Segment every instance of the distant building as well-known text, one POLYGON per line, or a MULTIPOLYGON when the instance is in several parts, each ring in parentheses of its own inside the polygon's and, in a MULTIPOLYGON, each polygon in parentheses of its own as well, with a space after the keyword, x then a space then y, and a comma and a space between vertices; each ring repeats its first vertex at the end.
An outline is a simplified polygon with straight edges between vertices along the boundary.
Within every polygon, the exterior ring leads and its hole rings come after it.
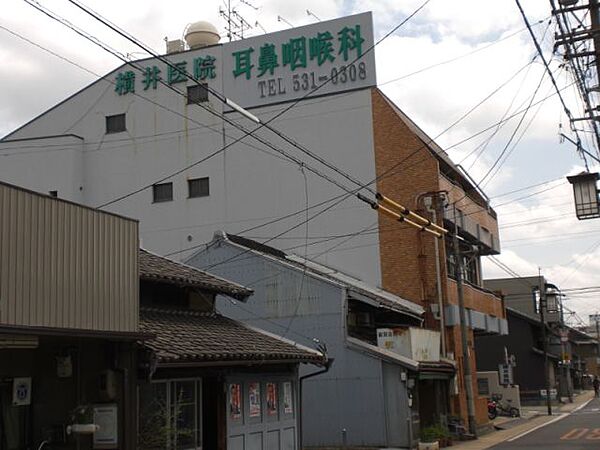
POLYGON ((539 403, 544 401, 542 393, 546 390, 544 370, 544 344, 542 334, 541 309, 539 287, 543 284, 546 294, 547 306, 544 310, 544 321, 547 330, 547 355, 549 363, 549 384, 556 396, 568 397, 573 391, 588 387, 585 377, 588 372, 588 363, 592 361, 597 350, 597 341, 593 337, 568 326, 564 323, 560 290, 557 286, 549 282, 543 277, 522 277, 484 280, 485 287, 501 294, 506 305, 509 331, 508 336, 480 336, 476 337, 477 367, 478 371, 499 371, 499 364, 505 363, 507 355, 516 364, 512 369, 515 384, 519 386, 522 403, 539 403))

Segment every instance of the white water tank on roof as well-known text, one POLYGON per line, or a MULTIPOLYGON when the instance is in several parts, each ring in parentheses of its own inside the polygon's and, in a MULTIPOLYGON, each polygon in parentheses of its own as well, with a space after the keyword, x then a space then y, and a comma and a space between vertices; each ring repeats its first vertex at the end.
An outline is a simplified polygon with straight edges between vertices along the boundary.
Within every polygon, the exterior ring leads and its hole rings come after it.
POLYGON ((185 39, 190 49, 196 49, 216 44, 220 41, 220 36, 215 26, 208 22, 204 21, 199 21, 193 23, 188 26, 184 34, 185 35, 185 39))

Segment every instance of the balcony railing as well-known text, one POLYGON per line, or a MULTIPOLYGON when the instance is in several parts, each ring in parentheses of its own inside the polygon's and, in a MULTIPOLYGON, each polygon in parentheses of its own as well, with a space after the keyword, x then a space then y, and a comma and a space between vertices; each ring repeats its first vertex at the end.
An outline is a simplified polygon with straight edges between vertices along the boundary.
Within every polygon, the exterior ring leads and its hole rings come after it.
MULTIPOLYGON (((461 212, 457 211, 457 224, 459 229, 459 233, 469 240, 475 241, 481 246, 481 255, 496 254, 500 254, 500 242, 498 237, 469 217, 461 212)), ((451 207, 444 211, 444 219, 454 225, 454 211, 451 207)))

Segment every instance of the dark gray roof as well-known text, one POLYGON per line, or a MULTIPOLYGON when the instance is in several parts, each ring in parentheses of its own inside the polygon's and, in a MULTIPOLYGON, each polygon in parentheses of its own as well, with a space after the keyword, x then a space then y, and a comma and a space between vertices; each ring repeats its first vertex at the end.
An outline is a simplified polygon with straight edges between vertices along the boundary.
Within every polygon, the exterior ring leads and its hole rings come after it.
POLYGON ((253 328, 239 322, 215 313, 207 313, 188 310, 169 310, 157 308, 141 308, 140 313, 140 332, 156 334, 156 339, 145 341, 143 345, 156 353, 159 363, 213 363, 217 365, 221 362, 257 363, 278 362, 305 362, 324 364, 326 360, 321 353, 268 333, 253 328))
POLYGON ((139 250, 139 271, 140 279, 146 280, 163 282, 180 286, 195 287, 207 290, 219 294, 224 294, 239 299, 244 299, 251 295, 253 291, 238 284, 208 273, 199 269, 180 263, 152 253, 142 249, 139 250))
POLYGON ((378 304, 376 305, 421 319, 424 309, 419 305, 382 289, 373 286, 355 277, 319 263, 293 255, 289 255, 282 251, 246 238, 220 231, 215 234, 215 239, 230 243, 283 261, 295 267, 348 287, 351 295, 358 301, 378 304))

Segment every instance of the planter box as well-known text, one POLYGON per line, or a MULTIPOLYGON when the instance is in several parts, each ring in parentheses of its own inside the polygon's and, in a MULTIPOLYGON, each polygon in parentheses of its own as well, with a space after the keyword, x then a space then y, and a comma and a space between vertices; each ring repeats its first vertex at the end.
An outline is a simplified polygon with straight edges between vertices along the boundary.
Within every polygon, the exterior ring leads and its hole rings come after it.
POLYGON ((436 442, 428 443, 419 442, 418 445, 418 450, 439 450, 440 448, 439 443, 437 440, 436 442))

